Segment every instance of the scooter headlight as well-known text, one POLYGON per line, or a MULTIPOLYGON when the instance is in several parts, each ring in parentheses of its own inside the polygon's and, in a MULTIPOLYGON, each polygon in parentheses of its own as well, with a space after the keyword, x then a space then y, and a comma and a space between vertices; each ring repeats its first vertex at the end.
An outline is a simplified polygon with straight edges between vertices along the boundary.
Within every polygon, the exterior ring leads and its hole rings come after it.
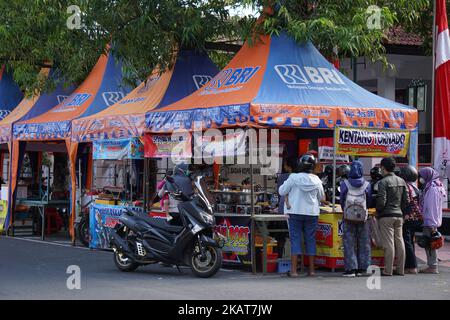
POLYGON ((211 215, 205 212, 201 212, 201 215, 204 221, 209 224, 213 224, 214 222, 214 217, 211 215))

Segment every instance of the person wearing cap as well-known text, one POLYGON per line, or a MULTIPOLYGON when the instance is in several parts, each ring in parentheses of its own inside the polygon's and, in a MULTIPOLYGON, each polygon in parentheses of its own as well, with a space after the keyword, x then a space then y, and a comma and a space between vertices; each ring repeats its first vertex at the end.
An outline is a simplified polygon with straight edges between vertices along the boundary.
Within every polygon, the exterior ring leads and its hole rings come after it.
POLYGON ((299 159, 298 168, 298 173, 292 173, 289 177, 279 188, 279 195, 284 196, 289 195, 290 209, 285 204, 284 213, 289 216, 288 223, 291 246, 291 271, 287 274, 292 277, 298 277, 297 269, 298 263, 298 255, 304 254, 309 257, 309 275, 314 276, 314 261, 316 253, 316 233, 320 211, 320 202, 325 201, 325 195, 322 182, 318 176, 313 173, 316 162, 316 158, 310 154, 306 154, 299 159), (305 243, 305 253, 302 249, 302 243, 303 239, 305 243))
POLYGON ((381 167, 383 178, 380 182, 376 202, 377 218, 379 222, 381 239, 384 250, 384 263, 385 267, 382 274, 384 276, 393 276, 394 257, 397 257, 397 266, 396 275, 404 275, 405 261, 405 246, 403 238, 403 211, 408 205, 408 196, 406 182, 395 174, 396 162, 394 158, 383 158, 381 162, 381 167))

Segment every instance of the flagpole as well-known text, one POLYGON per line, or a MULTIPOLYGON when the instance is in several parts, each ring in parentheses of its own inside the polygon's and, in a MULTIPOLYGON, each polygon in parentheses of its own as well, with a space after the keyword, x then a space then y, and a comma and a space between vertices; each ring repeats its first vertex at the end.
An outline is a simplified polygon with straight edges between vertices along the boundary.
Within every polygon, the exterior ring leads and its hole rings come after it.
POLYGON ((431 128, 431 167, 434 167, 434 160, 435 156, 434 147, 434 131, 435 121, 434 117, 435 107, 434 103, 435 99, 435 84, 436 62, 436 0, 433 0, 433 12, 432 41, 432 87, 431 106, 432 112, 431 117, 432 115, 431 128))

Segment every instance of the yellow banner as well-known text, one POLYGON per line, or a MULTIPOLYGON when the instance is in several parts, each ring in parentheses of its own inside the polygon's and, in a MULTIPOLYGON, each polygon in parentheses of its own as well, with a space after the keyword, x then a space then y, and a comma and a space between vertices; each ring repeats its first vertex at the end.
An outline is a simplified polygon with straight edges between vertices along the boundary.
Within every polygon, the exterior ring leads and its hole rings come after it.
POLYGON ((405 130, 390 130, 359 128, 336 127, 336 142, 335 140, 336 150, 336 154, 345 155, 379 157, 395 156, 398 157, 405 157, 408 151, 410 140, 410 132, 405 130))
POLYGON ((6 220, 7 208, 7 201, 5 200, 0 200, 0 233, 3 232, 4 228, 5 218, 6 220))

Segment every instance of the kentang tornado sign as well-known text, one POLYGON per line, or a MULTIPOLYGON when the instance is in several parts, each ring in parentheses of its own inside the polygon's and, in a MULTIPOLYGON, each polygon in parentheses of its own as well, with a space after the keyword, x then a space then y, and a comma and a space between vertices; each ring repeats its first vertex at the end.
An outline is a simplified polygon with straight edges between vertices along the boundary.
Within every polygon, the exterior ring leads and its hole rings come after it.
POLYGON ((386 130, 378 129, 356 128, 336 127, 336 153, 342 155, 364 156, 377 157, 384 157, 388 156, 405 157, 408 151, 410 138, 410 132, 402 130, 386 130))

